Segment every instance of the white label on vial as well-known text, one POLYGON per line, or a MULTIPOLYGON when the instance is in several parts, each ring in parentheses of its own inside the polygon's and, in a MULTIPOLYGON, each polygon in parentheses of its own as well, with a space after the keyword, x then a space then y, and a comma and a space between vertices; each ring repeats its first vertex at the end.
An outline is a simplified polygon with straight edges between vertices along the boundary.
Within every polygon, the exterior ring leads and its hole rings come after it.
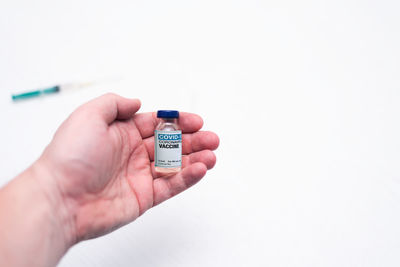
POLYGON ((155 130, 155 167, 174 168, 181 167, 182 143, 182 136, 181 131, 165 131, 155 130))

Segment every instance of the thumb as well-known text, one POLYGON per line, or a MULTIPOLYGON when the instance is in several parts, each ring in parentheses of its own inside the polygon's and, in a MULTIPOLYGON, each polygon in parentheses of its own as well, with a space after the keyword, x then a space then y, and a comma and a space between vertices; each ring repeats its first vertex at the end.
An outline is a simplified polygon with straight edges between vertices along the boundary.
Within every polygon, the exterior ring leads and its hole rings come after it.
POLYGON ((128 119, 134 115, 139 109, 141 104, 139 99, 130 99, 122 97, 116 94, 110 93, 101 96, 90 101, 82 106, 81 109, 82 112, 87 112, 91 114, 96 113, 108 124, 112 123, 113 121, 117 119, 121 120, 128 119))

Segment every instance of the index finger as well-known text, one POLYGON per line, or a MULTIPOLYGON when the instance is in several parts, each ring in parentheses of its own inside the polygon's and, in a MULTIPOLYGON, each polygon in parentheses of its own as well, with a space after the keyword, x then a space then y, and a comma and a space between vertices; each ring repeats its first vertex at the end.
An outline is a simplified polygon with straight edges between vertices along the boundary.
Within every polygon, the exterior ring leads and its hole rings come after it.
MULTIPOLYGON (((149 112, 147 113, 143 113, 135 114, 133 118, 134 121, 142 137, 143 138, 147 138, 153 136, 156 127, 159 121, 157 117, 156 112, 149 112)), ((179 116, 178 123, 183 133, 190 133, 195 132, 200 130, 203 125, 203 120, 199 115, 192 113, 183 112, 179 112, 179 116)))

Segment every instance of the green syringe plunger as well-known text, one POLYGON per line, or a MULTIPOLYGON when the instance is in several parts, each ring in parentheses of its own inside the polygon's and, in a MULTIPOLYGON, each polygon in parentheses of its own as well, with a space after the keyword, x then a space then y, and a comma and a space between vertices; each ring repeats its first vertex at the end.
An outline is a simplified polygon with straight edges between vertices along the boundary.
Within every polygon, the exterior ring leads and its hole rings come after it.
POLYGON ((18 94, 13 94, 12 96, 12 100, 15 101, 27 99, 40 96, 43 95, 52 94, 60 92, 60 86, 56 85, 58 86, 55 86, 43 89, 36 90, 18 94))

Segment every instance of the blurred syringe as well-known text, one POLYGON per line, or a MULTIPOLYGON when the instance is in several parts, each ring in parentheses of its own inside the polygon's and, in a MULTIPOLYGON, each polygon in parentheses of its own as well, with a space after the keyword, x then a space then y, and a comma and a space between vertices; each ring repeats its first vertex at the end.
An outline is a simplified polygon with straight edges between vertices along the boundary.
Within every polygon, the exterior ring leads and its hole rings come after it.
POLYGON ((90 82, 86 83, 82 83, 68 84, 56 85, 51 87, 38 89, 21 93, 16 94, 12 94, 12 100, 15 101, 23 100, 31 98, 38 97, 43 95, 47 95, 59 93, 61 91, 72 89, 76 89, 85 87, 90 86, 94 84, 94 82, 90 82))
POLYGON ((71 83, 56 85, 51 87, 38 89, 21 93, 16 94, 12 94, 12 100, 15 101, 23 100, 41 96, 45 95, 49 95, 58 93, 62 91, 69 90, 79 89, 92 86, 101 83, 105 83, 114 82, 122 79, 119 77, 117 78, 113 77, 115 78, 110 78, 102 79, 94 81, 82 83, 71 83))

